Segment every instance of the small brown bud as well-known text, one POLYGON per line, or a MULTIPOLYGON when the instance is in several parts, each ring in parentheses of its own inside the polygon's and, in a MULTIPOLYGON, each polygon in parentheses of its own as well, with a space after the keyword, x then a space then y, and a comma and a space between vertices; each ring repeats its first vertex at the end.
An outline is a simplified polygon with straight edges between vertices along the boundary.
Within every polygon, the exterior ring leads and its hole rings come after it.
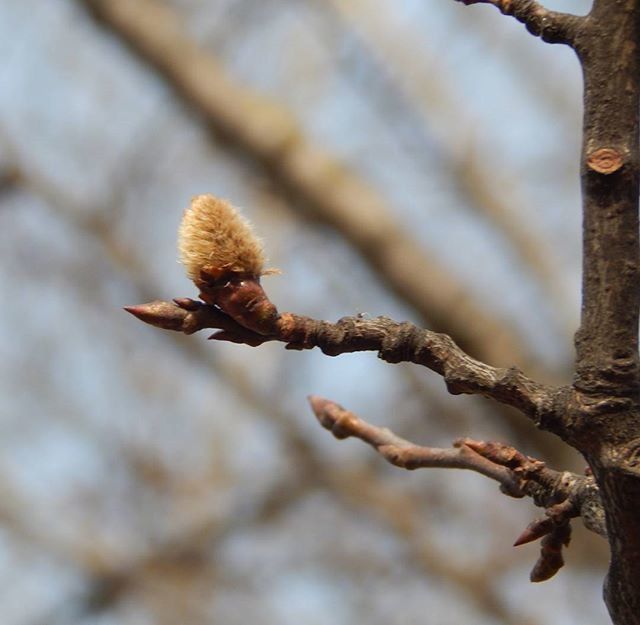
POLYGON ((554 526, 553 521, 545 516, 545 518, 533 520, 518 537, 512 546, 520 546, 534 541, 546 535, 552 531, 554 526))
POLYGON ((205 284, 201 285, 201 297, 206 301, 216 305, 241 325, 260 334, 266 335, 274 333, 278 313, 276 307, 269 299, 263 289, 258 278, 247 278, 240 275, 225 282, 222 286, 210 288, 205 284))

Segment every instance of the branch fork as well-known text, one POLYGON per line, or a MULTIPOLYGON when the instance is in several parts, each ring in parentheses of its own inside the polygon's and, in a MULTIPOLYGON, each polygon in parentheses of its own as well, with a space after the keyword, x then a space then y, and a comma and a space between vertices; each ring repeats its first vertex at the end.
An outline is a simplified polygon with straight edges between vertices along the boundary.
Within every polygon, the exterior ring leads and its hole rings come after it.
MULTIPOLYGON (((189 334, 208 328, 217 330, 208 338, 255 347, 270 341, 284 342, 287 349, 303 350, 317 347, 330 356, 371 349, 388 362, 408 361, 423 365, 442 375, 451 394, 477 393, 518 408, 537 423, 554 424, 558 419, 558 398, 564 396, 563 390, 546 387, 528 378, 516 368, 497 369, 473 359, 461 350, 450 337, 386 318, 347 317, 331 323, 289 313, 279 313, 266 295, 258 277, 249 275, 216 275, 203 270, 196 282, 203 301, 181 298, 128 307, 127 311, 143 321, 160 328, 189 334)), ((536 505, 545 509, 545 516, 532 522, 515 541, 515 546, 541 539, 541 551, 530 577, 533 582, 548 580, 564 565, 562 549, 570 543, 570 520, 586 511, 583 521, 590 530, 605 535, 604 516, 593 476, 583 476, 551 470, 541 461, 527 456, 507 445, 464 438, 456 440, 451 448, 424 447, 400 438, 389 429, 373 426, 330 400, 311 395, 308 402, 321 425, 339 439, 355 437, 369 444, 391 464, 409 470, 421 468, 454 468, 472 470, 498 482, 503 493, 516 498, 531 497, 536 505)))
POLYGON ((310 395, 309 402, 318 421, 338 439, 357 438, 370 445, 391 464, 409 470, 421 468, 453 468, 471 470, 497 481, 503 494, 518 498, 529 496, 536 505, 545 509, 545 516, 532 522, 516 539, 514 547, 541 539, 540 555, 530 574, 531 582, 547 581, 564 565, 562 549, 569 545, 571 533, 570 520, 581 515, 581 510, 588 503, 593 514, 593 506, 599 507, 599 524, 591 524, 592 518, 582 520, 593 531, 605 536, 604 514, 597 498, 598 489, 591 475, 584 476, 549 469, 542 461, 526 456, 512 447, 501 443, 478 441, 467 438, 456 439, 451 448, 436 448, 416 445, 398 436, 388 429, 372 425, 333 401, 310 395))
MULTIPOLYGON (((560 433, 567 406, 565 389, 546 386, 529 378, 517 368, 497 368, 476 360, 462 350, 451 337, 387 318, 345 317, 333 323, 290 313, 279 313, 261 285, 264 258, 261 247, 250 226, 228 202, 209 196, 197 196, 186 211, 181 225, 179 245, 182 260, 199 292, 200 300, 177 298, 170 302, 157 301, 125 309, 144 322, 160 328, 190 334, 206 328, 215 329, 210 339, 257 347, 265 342, 276 341, 284 343, 286 349, 305 350, 316 347, 329 356, 359 351, 375 351, 381 359, 391 363, 410 362, 424 366, 441 375, 451 394, 478 394, 519 409, 538 426, 560 433)), ((517 545, 541 538, 541 554, 531 575, 532 582, 548 579, 563 565, 562 548, 568 544, 570 536, 570 519, 581 514, 583 493, 590 493, 591 518, 598 518, 598 493, 593 478, 558 472, 504 444, 463 438, 444 449, 420 446, 400 438, 388 429, 374 427, 332 401, 313 396, 309 400, 314 413, 322 425, 338 438, 357 437, 370 445, 392 464, 409 470, 434 467, 472 470, 498 482, 503 493, 512 497, 531 497, 536 505, 546 510, 546 517, 533 522, 516 540, 517 545), (591 481, 591 489, 584 486, 587 481, 591 481)))

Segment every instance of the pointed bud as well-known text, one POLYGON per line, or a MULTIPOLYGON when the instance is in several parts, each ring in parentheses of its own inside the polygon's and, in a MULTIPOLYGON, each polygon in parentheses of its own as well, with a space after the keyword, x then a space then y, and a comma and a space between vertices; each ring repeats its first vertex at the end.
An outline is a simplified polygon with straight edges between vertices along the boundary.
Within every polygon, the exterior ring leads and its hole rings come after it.
POLYGON ((549 518, 540 518, 542 519, 537 519, 531 522, 519 536, 514 543, 513 546, 520 546, 534 541, 550 533, 554 526, 553 521, 549 518))
POLYGON ((168 302, 160 301, 155 301, 150 303, 140 305, 123 307, 125 310, 142 321, 156 327, 169 330, 182 331, 184 322, 188 312, 185 310, 168 302))

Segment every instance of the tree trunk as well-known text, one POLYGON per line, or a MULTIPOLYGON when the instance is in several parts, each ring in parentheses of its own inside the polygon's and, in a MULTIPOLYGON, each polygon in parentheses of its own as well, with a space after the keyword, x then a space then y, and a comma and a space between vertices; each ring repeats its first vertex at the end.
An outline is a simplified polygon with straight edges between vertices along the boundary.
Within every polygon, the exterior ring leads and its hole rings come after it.
POLYGON ((581 167, 584 215, 583 232, 583 291, 581 325, 576 335, 576 371, 573 400, 567 415, 568 440, 585 455, 597 479, 605 508, 612 563, 605 584, 605 601, 615 625, 640 624, 640 427, 638 359, 638 310, 640 305, 638 210, 639 180, 639 100, 640 2, 636 0, 596 0, 590 14, 576 36, 575 47, 582 64, 584 77, 584 129, 581 167))

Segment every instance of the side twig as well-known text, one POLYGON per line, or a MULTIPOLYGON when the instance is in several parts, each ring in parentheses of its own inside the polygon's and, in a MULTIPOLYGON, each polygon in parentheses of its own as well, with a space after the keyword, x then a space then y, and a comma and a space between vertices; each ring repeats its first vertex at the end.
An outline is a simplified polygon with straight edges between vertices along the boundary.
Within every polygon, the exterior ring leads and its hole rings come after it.
POLYGON ((421 468, 455 468, 475 471, 498 482, 503 493, 512 497, 530 496, 536 505, 545 509, 545 517, 534 521, 523 531, 513 545, 517 546, 542 538, 540 555, 531 572, 531 582, 545 581, 554 575, 564 564, 562 548, 569 545, 572 518, 580 516, 587 528, 601 535, 606 535, 603 510, 599 497, 599 492, 592 475, 582 476, 568 472, 561 472, 550 469, 542 462, 526 456, 509 446, 500 443, 477 441, 465 438, 455 440, 452 448, 438 448, 418 446, 398 436, 388 429, 371 425, 335 402, 312 395, 309 399, 313 411, 321 425, 339 439, 355 437, 369 444, 393 465, 410 470, 421 468))
POLYGON ((585 18, 570 14, 548 10, 536 0, 457 0, 467 5, 481 3, 490 4, 498 8, 502 14, 513 16, 524 25, 530 33, 548 43, 558 43, 573 46, 578 28, 585 18))

